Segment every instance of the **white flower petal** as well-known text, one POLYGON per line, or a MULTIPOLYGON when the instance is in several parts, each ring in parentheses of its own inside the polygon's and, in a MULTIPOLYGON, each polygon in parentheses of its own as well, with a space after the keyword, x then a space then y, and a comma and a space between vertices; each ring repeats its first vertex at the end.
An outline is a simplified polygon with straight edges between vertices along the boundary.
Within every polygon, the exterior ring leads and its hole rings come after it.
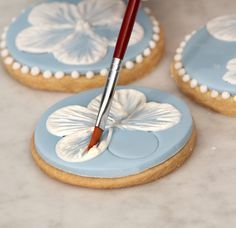
POLYGON ((56 45, 66 39, 67 36, 71 34, 72 30, 70 29, 52 29, 37 27, 29 27, 24 30, 20 33, 18 35, 16 38, 16 45, 19 50, 27 52, 36 53, 48 53, 52 52, 56 45))
POLYGON ((83 133, 88 131, 92 131, 96 120, 97 113, 90 110, 84 107, 77 105, 72 105, 60 109, 51 114, 48 119, 46 125, 47 129, 51 134, 62 137, 65 136, 72 134, 77 132, 77 133, 81 132, 83 133))
POLYGON ((129 45, 134 45, 140 41, 141 41, 142 37, 143 39, 144 34, 144 30, 142 26, 137 23, 135 23, 134 26, 131 37, 130 38, 129 45))
POLYGON ((236 59, 232 59, 230 60, 229 60, 226 66, 226 68, 228 71, 224 74, 223 79, 225 81, 233 85, 236 85, 236 59))
MULTIPOLYGON (((110 113, 110 119, 116 121, 117 123, 128 116, 133 112, 139 107, 143 105, 146 101, 146 98, 144 94, 136 90, 130 89, 120 89, 122 90, 117 90, 114 95, 112 102, 112 105, 110 113)), ((99 95, 90 102, 88 106, 89 109, 95 111, 93 112, 97 112, 99 108, 101 100, 102 95, 99 95)))
POLYGON ((52 2, 54 3, 46 3, 38 4, 40 5, 34 7, 30 13, 28 19, 29 22, 33 25, 39 26, 43 28, 48 27, 62 27, 66 25, 71 26, 77 22, 81 18, 77 9, 77 6, 74 4, 62 3, 56 2, 52 2))
POLYGON ((179 123, 181 118, 181 114, 179 110, 178 110, 173 106, 169 104, 162 104, 154 102, 150 102, 144 104, 140 107, 126 119, 124 119, 120 125, 117 127, 123 128, 129 130, 152 131, 154 132, 167 129, 168 128, 170 128, 179 123))
POLYGON ((229 16, 224 16, 216 18, 207 23, 207 29, 210 34, 215 38, 224 41, 236 41, 236 15, 227 15, 229 16))
POLYGON ((56 148, 56 152, 59 158, 60 158, 65 161, 70 162, 81 162, 93 159, 102 153, 106 150, 110 142, 112 135, 113 130, 109 128, 109 131, 105 139, 100 142, 98 146, 95 146, 88 151, 87 152, 87 147, 89 143, 91 136, 91 132, 87 132, 82 134, 79 132, 72 134, 63 138, 57 143, 56 148))
POLYGON ((230 71, 236 71, 236 59, 231 59, 227 64, 226 68, 230 71))
POLYGON ((109 45, 111 46, 115 46, 119 32, 120 26, 121 25, 120 22, 118 22, 119 24, 116 23, 116 24, 108 26, 96 26, 92 28, 93 31, 101 37, 102 37, 106 38, 109 45))
POLYGON ((72 34, 64 41, 57 45, 53 52, 54 57, 59 61, 65 64, 76 65, 86 65, 95 63, 105 56, 107 52, 107 50, 108 44, 106 40, 101 38, 94 33, 92 32, 88 32, 83 34, 79 32, 72 34))
POLYGON ((223 76, 223 80, 233 85, 236 85, 236 71, 233 72, 230 71, 226 72, 227 73, 223 76))
POLYGON ((55 149, 56 149, 57 156, 63 160, 69 162, 76 162, 81 159, 83 153, 86 152, 88 144, 92 134, 90 131, 86 131, 88 132, 82 132, 84 133, 77 132, 64 137, 60 140, 58 142, 55 149))
MULTIPOLYGON (((114 47, 116 44, 117 39, 121 25, 122 20, 120 20, 114 24, 112 24, 108 26, 97 26, 93 28, 93 30, 97 35, 98 33, 101 37, 105 37, 109 42, 109 45, 114 47)), ((144 30, 142 26, 137 23, 135 23, 132 33, 129 43, 130 46, 133 45, 137 44, 140 40, 141 41, 144 35, 144 30)))
POLYGON ((121 0, 88 0, 84 1, 81 1, 78 5, 78 11, 79 13, 85 21, 89 21, 89 23, 93 26, 98 26, 115 25, 119 19, 120 20, 122 18, 125 10, 125 5, 123 1, 121 0))

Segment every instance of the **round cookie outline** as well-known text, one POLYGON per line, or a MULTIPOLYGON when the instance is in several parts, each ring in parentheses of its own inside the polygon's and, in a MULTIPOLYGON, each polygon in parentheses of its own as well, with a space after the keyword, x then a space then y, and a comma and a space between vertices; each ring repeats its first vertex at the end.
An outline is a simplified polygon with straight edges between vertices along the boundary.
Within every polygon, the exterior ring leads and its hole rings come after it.
POLYGON ((193 32, 185 36, 185 39, 181 42, 179 46, 176 50, 170 70, 171 70, 171 75, 174 79, 179 88, 186 94, 193 98, 196 102, 201 104, 217 112, 227 115, 232 116, 236 116, 236 95, 232 95, 226 91, 222 92, 222 93, 214 89, 208 89, 207 85, 201 84, 193 77, 187 72, 182 61, 182 54, 187 43, 197 31, 195 29, 193 32), (232 110, 232 106, 235 107, 232 110))
POLYGON ((32 138, 31 143, 31 153, 34 160, 41 170, 50 177, 56 180, 64 183, 81 187, 91 188, 98 189, 114 189, 131 187, 135 186, 149 183, 159 179, 173 172, 185 163, 188 158, 190 157, 193 152, 197 139, 196 129, 194 125, 192 134, 189 140, 181 150, 176 153, 175 155, 164 162, 145 171, 138 174, 132 175, 126 177, 114 178, 99 178, 85 177, 64 172, 63 171, 52 166, 45 162, 38 154, 35 148, 34 141, 34 137, 32 138))
MULTIPOLYGON (((130 87, 133 89, 138 89, 146 95, 149 102, 154 101, 161 103, 166 103, 172 105, 179 110, 182 114, 181 120, 178 124, 163 131, 151 132, 155 134, 160 142, 157 150, 148 157, 140 160, 131 161, 126 159, 122 160, 116 158, 110 153, 109 149, 91 162, 78 165, 78 163, 69 163, 62 160, 55 154, 55 146, 61 137, 56 137, 47 131, 45 124, 49 116, 57 110, 69 105, 77 104, 85 106, 89 103, 91 99, 101 93, 101 89, 92 90, 82 94, 72 96, 62 100, 49 108, 41 117, 35 129, 35 137, 36 147, 40 155, 46 162, 67 172, 83 176, 103 178, 115 178, 135 174, 158 164, 168 159, 180 150, 186 143, 190 137, 193 127, 193 121, 192 116, 186 104, 176 97, 158 90, 141 87, 130 87), (114 159, 111 167, 111 163, 107 163, 105 167, 101 166, 102 163, 108 159, 114 159), (165 146, 170 136, 174 137, 171 143, 167 147, 165 146), (180 136, 176 137, 180 132, 182 132, 180 136), (78 104, 78 97, 80 97, 80 101, 78 104), (45 140, 47 140, 47 144, 45 144, 45 140)), ((128 88, 126 87, 120 87, 118 89, 128 88)))
MULTIPOLYGON (((13 77, 26 84, 22 78, 18 79, 19 71, 22 75, 27 76, 34 76, 32 77, 40 76, 44 79, 51 80, 52 77, 58 79, 58 80, 62 79, 66 77, 70 77, 77 80, 81 76, 87 79, 92 79, 97 76, 107 76, 108 70, 106 69, 101 69, 99 73, 93 71, 89 71, 85 74, 81 74, 78 70, 77 72, 74 71, 69 74, 65 72, 56 72, 54 73, 49 70, 43 70, 45 71, 40 70, 37 66, 31 67, 25 65, 14 59, 7 48, 6 43, 6 35, 8 31, 9 26, 5 28, 1 37, 1 43, 0 47, 4 64, 8 72, 13 75, 13 77), (26 70, 27 67, 27 72, 26 70)), ((163 35, 159 23, 155 18, 155 17, 151 15, 150 11, 147 7, 143 9, 149 18, 152 25, 152 38, 149 42, 149 46, 144 50, 136 56, 136 59, 132 61, 130 60, 124 63, 121 70, 132 70, 137 65, 141 65, 147 57, 149 57, 157 48, 160 53, 157 58, 155 65, 158 63, 162 56, 163 52, 163 35)), ((129 80, 124 80, 125 82, 121 84, 127 84, 129 80)), ((12 24, 16 19, 17 18, 12 18, 12 24)), ((131 81, 136 80, 135 76, 131 81)), ((63 89, 59 89, 59 91, 65 91, 63 89)), ((24 10, 21 12, 23 13, 26 11, 24 10)), ((43 89, 42 87, 38 89, 43 89)), ((82 90, 77 90, 80 91, 82 90)))

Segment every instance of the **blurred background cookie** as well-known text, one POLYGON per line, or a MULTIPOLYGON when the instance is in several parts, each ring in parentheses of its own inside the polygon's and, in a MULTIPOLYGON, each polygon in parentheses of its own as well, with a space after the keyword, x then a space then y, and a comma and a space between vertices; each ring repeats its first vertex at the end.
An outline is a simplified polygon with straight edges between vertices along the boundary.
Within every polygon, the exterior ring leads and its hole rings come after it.
POLYGON ((180 45, 176 52, 171 69, 175 80, 180 89, 195 101, 225 115, 236 116, 236 15, 232 15, 228 16, 224 16, 216 18, 210 21, 202 28, 185 37, 185 40, 180 45))
MULTIPOLYGON (((52 0, 39 3, 28 8, 19 15, 4 31, 1 42, 1 55, 3 59, 4 66, 11 76, 22 83, 35 89, 70 92, 77 92, 91 88, 103 86, 107 75, 116 39, 117 38, 123 14, 125 10, 125 4, 123 0, 86 0, 58 1, 52 0)), ((126 84, 138 79, 150 73, 160 60, 163 53, 164 44, 163 35, 158 22, 150 13, 149 9, 143 10, 141 9, 139 13, 124 61, 123 67, 121 73, 119 84, 126 84)))

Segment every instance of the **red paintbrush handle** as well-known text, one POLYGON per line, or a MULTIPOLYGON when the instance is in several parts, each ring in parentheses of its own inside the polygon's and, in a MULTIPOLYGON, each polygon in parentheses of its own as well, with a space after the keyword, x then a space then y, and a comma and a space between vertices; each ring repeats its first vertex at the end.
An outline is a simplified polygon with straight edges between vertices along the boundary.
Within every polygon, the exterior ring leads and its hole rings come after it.
POLYGON ((140 0, 129 0, 126 11, 124 17, 121 27, 120 31, 116 45, 113 57, 116 58, 123 59, 124 56, 129 42, 130 37, 132 32, 139 6, 140 2, 140 0))

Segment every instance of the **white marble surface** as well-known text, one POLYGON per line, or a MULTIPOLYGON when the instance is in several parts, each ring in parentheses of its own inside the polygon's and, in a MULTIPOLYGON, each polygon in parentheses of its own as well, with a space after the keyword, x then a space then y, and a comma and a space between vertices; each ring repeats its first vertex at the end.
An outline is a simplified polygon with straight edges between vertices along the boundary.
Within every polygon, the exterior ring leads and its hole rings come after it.
MULTIPOLYGON (((182 97, 188 104, 193 113, 198 130, 199 139, 195 152, 188 162, 176 172, 156 182, 146 185, 129 189, 106 191, 84 189, 62 184, 47 177, 35 165, 30 155, 29 144, 35 124, 42 112, 55 102, 69 95, 66 94, 52 93, 31 90, 10 79, 1 67, 0 72, 1 79, 0 86, 0 127, 1 131, 0 144, 1 151, 0 162, 0 228, 34 228, 113 227, 131 227, 204 228, 236 228, 236 119, 222 116, 205 109, 195 104, 182 95, 177 89, 169 75, 168 67, 174 52, 178 44, 186 34, 204 23, 209 19, 222 14, 235 13, 236 2, 231 0, 198 0, 194 1, 186 0, 151 0, 146 4, 151 6, 154 12, 162 23, 166 32, 167 48, 165 57, 157 69, 148 77, 134 84, 158 88, 182 97)), ((14 16, 31 2, 30 0, 0 0, 0 27, 3 28, 10 20, 14 16)))

